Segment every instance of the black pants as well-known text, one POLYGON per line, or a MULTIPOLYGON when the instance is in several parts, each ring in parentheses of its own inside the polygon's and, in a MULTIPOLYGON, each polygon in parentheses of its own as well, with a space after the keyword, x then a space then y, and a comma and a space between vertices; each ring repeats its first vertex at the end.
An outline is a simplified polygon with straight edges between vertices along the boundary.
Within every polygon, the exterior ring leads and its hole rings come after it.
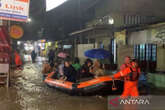
POLYGON ((54 65, 54 57, 49 57, 49 61, 48 61, 51 67, 55 66, 54 65))

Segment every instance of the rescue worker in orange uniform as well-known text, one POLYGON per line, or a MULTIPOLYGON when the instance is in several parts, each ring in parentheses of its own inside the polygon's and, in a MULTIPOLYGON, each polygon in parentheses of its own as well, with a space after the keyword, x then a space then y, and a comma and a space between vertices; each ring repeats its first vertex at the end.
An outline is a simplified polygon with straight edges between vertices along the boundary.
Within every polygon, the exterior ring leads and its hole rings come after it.
POLYGON ((124 65, 123 63, 120 67, 120 70, 124 70, 126 68, 131 66, 131 57, 130 56, 126 56, 124 60, 124 65))
POLYGON ((122 76, 124 79, 124 90, 121 96, 123 98, 130 96, 134 97, 138 97, 139 96, 138 87, 137 88, 138 84, 138 79, 140 75, 140 68, 139 68, 137 63, 135 62, 131 62, 131 65, 122 70, 121 70, 117 73, 112 76, 113 79, 121 78, 122 76))

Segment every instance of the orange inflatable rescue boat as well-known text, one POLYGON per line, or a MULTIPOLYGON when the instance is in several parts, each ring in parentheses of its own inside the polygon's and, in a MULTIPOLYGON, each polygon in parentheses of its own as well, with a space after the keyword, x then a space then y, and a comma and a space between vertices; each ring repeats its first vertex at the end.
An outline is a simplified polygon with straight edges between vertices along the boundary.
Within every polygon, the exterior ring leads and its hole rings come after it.
POLYGON ((100 94, 104 95, 111 94, 118 94, 122 93, 123 89, 123 81, 119 80, 111 80, 113 79, 109 76, 104 76, 96 78, 84 79, 82 79, 84 80, 76 83, 75 83, 67 81, 59 80, 60 79, 55 79, 53 78, 54 72, 53 72, 49 74, 48 75, 45 79, 44 81, 49 87, 53 87, 68 93, 72 95, 85 95, 100 94), (115 86, 115 90, 113 90, 114 88, 114 84, 115 86))

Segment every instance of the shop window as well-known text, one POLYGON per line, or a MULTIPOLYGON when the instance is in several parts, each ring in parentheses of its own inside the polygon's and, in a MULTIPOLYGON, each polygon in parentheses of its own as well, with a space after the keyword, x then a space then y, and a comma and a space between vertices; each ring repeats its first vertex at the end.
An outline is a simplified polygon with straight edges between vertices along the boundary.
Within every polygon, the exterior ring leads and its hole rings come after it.
POLYGON ((94 38, 90 38, 89 41, 90 44, 94 43, 93 44, 95 43, 95 39, 94 38))
POLYGON ((156 57, 157 49, 156 45, 153 45, 152 48, 152 61, 156 61, 156 57))
POLYGON ((134 48, 134 57, 139 60, 142 61, 156 61, 157 47, 155 44, 141 44, 139 45, 135 45, 134 48))
POLYGON ((82 38, 82 44, 88 44, 88 39, 86 38, 82 38))
POLYGON ((156 66, 157 54, 157 45, 155 44, 141 44, 139 45, 134 45, 134 57, 138 60, 141 67, 145 70, 151 70, 151 71, 155 70, 156 66))

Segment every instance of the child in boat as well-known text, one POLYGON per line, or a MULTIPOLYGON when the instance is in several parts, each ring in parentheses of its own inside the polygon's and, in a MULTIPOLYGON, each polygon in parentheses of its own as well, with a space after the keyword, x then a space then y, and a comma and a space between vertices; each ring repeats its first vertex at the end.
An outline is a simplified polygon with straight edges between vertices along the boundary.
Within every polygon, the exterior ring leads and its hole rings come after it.
POLYGON ((43 80, 46 78, 48 74, 52 72, 52 68, 49 64, 48 62, 44 62, 43 64, 42 71, 43 76, 43 80))
POLYGON ((77 56, 74 60, 74 64, 72 64, 72 65, 77 72, 79 71, 81 67, 80 62, 78 57, 77 56))
POLYGON ((102 68, 102 64, 98 61, 100 60, 95 60, 95 61, 93 65, 90 70, 91 73, 93 73, 95 78, 100 77, 98 76, 103 76, 104 74, 104 69, 102 68))
POLYGON ((43 65, 42 70, 42 74, 49 74, 52 70, 52 69, 48 62, 45 62, 43 65))
POLYGON ((91 68, 93 63, 91 59, 87 59, 83 65, 80 70, 80 78, 93 77, 93 75, 94 74, 90 73, 90 68, 91 68))

